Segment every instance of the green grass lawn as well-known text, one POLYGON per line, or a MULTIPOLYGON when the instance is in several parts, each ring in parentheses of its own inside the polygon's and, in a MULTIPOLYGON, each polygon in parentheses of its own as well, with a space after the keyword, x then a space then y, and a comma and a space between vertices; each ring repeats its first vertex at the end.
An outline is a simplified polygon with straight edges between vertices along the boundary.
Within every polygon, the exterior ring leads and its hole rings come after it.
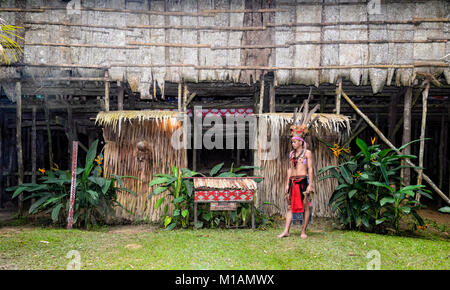
POLYGON ((0 269, 65 269, 73 257, 66 257, 69 251, 76 250, 80 253, 81 269, 263 269, 367 269, 367 265, 374 257, 368 258, 367 254, 374 249, 380 253, 380 269, 450 269, 450 242, 445 239, 432 239, 389 236, 350 231, 343 231, 330 228, 322 229, 313 224, 308 233, 310 237, 306 240, 300 239, 298 226, 294 228, 289 238, 279 239, 275 236, 281 232, 281 227, 264 230, 236 229, 211 229, 166 231, 150 225, 111 227, 105 227, 95 231, 73 230, 24 226, 6 227, 0 228, 0 269))

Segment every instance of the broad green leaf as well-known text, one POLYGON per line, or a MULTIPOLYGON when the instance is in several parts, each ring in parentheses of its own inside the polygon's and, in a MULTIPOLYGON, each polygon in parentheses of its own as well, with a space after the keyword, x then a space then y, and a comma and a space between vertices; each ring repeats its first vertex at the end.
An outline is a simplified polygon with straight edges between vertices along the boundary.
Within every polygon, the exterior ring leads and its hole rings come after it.
POLYGON ((157 195, 167 190, 169 188, 165 187, 158 187, 149 195, 148 199, 152 198, 155 195, 157 195))
POLYGON ((318 179, 318 183, 319 182, 326 179, 330 178, 334 178, 334 176, 332 175, 325 175, 327 176, 323 176, 318 179))
POLYGON ((186 190, 188 194, 188 196, 192 196, 194 189, 193 184, 191 180, 183 180, 183 182, 186 188, 186 190))
POLYGON ((356 142, 357 146, 360 148, 366 158, 369 159, 371 158, 368 149, 367 145, 362 139, 358 138, 357 137, 356 142))
POLYGON ((213 176, 217 174, 223 166, 224 164, 225 163, 221 163, 216 165, 211 169, 211 170, 209 174, 211 175, 209 176, 213 176))
POLYGON ((175 222, 171 224, 164 230, 170 231, 171 230, 172 230, 176 227, 176 223, 175 222))
POLYGON ((61 209, 63 206, 63 204, 59 204, 55 206, 52 211, 51 216, 54 223, 58 221, 59 213, 61 209))
POLYGON ((357 191, 356 189, 352 190, 348 192, 348 197, 351 199, 357 191))
POLYGON ((383 206, 387 203, 392 203, 394 202, 394 198, 390 197, 385 197, 380 200, 380 205, 383 206))
POLYGON ((156 185, 163 184, 161 183, 166 183, 171 179, 164 177, 158 177, 160 178, 153 179, 149 184, 150 187, 156 185))
POLYGON ((366 183, 374 185, 379 187, 383 187, 387 189, 392 192, 394 191, 392 187, 389 186, 384 183, 379 182, 375 181, 370 181, 366 182, 366 183))
POLYGON ((158 199, 155 204, 154 208, 156 209, 160 207, 165 198, 166 197, 162 197, 158 199))
POLYGON ((180 210, 179 209, 175 209, 173 212, 173 217, 179 216, 180 214, 180 210))
POLYGON ((190 210, 184 209, 186 210, 183 210, 181 214, 184 218, 188 215, 189 211, 190 210))
POLYGON ((407 206, 402 206, 401 209, 405 214, 409 214, 411 210, 411 208, 407 206))
POLYGON ((450 213, 450 207, 448 206, 444 207, 443 207, 438 210, 441 212, 446 213, 450 213))
POLYGON ((336 168, 339 166, 330 165, 332 166, 327 166, 320 169, 317 174, 319 175, 325 172, 326 171, 327 171, 332 168, 336 168))
POLYGON ((166 216, 165 218, 164 225, 166 227, 171 223, 172 219, 170 216, 166 216))
POLYGON ((382 223, 386 220, 386 217, 382 217, 384 218, 378 219, 376 221, 376 225, 378 225, 382 223))
POLYGON ((348 169, 344 166, 342 166, 340 167, 341 173, 346 182, 347 183, 349 184, 353 184, 353 178, 351 174, 348 169))
POLYGON ((182 202, 185 198, 185 196, 181 196, 177 198, 176 198, 171 202, 174 204, 176 204, 182 202))
POLYGON ((38 208, 51 197, 51 194, 49 192, 48 195, 46 195, 39 199, 31 205, 30 210, 29 208, 29 213, 35 213, 38 208))
POLYGON ((235 169, 234 168, 234 172, 237 172, 238 171, 250 169, 263 170, 263 168, 255 166, 241 166, 239 167, 235 169))

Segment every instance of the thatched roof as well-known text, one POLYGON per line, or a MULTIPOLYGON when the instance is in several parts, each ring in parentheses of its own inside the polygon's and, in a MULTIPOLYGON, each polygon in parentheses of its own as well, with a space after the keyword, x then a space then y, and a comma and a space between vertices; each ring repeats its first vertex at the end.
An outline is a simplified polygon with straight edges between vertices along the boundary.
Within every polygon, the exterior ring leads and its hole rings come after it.
POLYGON ((193 178, 194 188, 196 190, 220 189, 232 189, 251 190, 255 190, 257 187, 257 183, 252 178, 238 177, 240 178, 228 177, 230 178, 224 177, 199 177, 197 178, 193 178))
POLYGON ((134 122, 141 122, 151 120, 169 127, 172 130, 180 126, 178 118, 182 115, 177 112, 173 111, 151 110, 145 110, 143 111, 113 111, 105 112, 103 111, 99 112, 96 118, 96 124, 103 126, 111 126, 114 132, 117 132, 120 136, 120 133, 123 122, 128 122, 131 124, 134 122))
POLYGON ((93 78, 100 83, 105 80, 105 70, 109 72, 108 80, 121 81, 125 78, 134 92, 140 92, 141 98, 148 99, 153 97, 150 87, 157 84, 163 93, 165 82, 179 82, 228 81, 243 83, 259 80, 264 72, 273 71, 277 85, 298 84, 318 86, 323 83, 334 83, 340 78, 349 80, 355 85, 372 85, 373 94, 379 92, 384 85, 411 86, 418 72, 442 74, 450 84, 448 29, 449 0, 422 1, 411 0, 399 1, 379 1, 379 6, 370 8, 367 1, 251 1, 247 0, 225 1, 188 0, 184 1, 108 1, 108 8, 98 7, 98 1, 84 0, 79 11, 67 10, 67 1, 52 1, 50 8, 45 0, 27 0, 22 7, 11 7, 22 1, 7 1, 0 9, 2 16, 8 23, 26 27, 23 66, 23 72, 0 65, 0 79, 26 79, 40 88, 47 77, 53 84, 61 77, 63 83, 72 78, 93 78))
MULTIPOLYGON (((350 120, 348 116, 342 115, 332 114, 317 113, 313 114, 311 119, 318 117, 311 127, 312 134, 319 133, 319 130, 323 129, 330 133, 340 133, 343 131, 350 133, 351 128, 350 124, 350 120)), ((281 128, 281 132, 287 132, 285 129, 287 126, 293 123, 293 113, 266 113, 258 115, 271 124, 281 128)))

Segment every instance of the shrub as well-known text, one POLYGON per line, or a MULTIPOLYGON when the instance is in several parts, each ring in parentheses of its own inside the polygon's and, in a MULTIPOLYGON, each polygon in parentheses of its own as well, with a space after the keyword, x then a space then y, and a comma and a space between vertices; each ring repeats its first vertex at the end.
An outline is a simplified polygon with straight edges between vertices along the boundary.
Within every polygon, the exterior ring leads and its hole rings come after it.
MULTIPOLYGON (((327 145, 339 159, 339 165, 325 167, 319 170, 318 175, 327 172, 331 174, 319 178, 319 181, 329 178, 337 178, 338 184, 329 200, 329 204, 336 213, 340 223, 349 229, 365 230, 376 232, 384 232, 392 226, 398 235, 400 220, 406 215, 412 215, 420 226, 423 226, 424 222, 417 212, 423 205, 414 198, 418 192, 423 196, 430 198, 429 192, 424 185, 416 185, 404 186, 400 176, 400 169, 412 166, 402 165, 402 160, 416 158, 416 156, 399 154, 393 149, 382 149, 372 139, 372 145, 368 146, 363 140, 357 138, 356 143, 360 150, 355 156, 350 155, 349 149, 341 148, 337 143, 335 146, 327 145)), ((420 140, 415 140, 397 149, 400 151, 410 144, 420 140)))
MULTIPOLYGON (((123 187, 123 178, 137 178, 130 176, 124 176, 112 175, 112 178, 105 178, 101 176, 102 172, 102 154, 96 157, 97 151, 98 139, 91 146, 87 154, 84 168, 77 168, 76 189, 76 197, 74 205, 74 211, 73 222, 74 226, 81 226, 88 227, 106 219, 106 217, 114 214, 113 207, 118 206, 124 207, 117 200, 117 191, 122 190, 130 193, 136 196, 134 192, 123 187), (116 188, 116 182, 121 186, 116 188)), ((39 179, 40 183, 26 183, 6 189, 14 192, 12 198, 16 197, 23 192, 32 193, 23 200, 34 198, 35 202, 31 206, 29 210, 29 214, 36 214, 42 212, 51 213, 52 222, 63 224, 67 219, 69 209, 70 191, 72 175, 71 170, 64 171, 54 168, 53 170, 47 171, 40 169, 42 175, 39 179)))

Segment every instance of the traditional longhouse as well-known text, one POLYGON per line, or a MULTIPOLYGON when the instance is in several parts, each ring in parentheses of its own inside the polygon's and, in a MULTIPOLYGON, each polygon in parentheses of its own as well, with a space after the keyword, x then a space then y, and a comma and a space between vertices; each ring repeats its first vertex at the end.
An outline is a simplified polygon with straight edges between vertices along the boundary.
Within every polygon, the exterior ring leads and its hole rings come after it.
MULTIPOLYGON (((0 64, 0 208, 11 200, 3 188, 25 181, 36 179, 36 169, 57 164, 67 169, 71 159, 69 145, 73 139, 80 141, 81 155, 96 138, 104 139, 109 156, 107 162, 108 172, 135 173, 165 171, 170 163, 146 164, 147 171, 139 171, 136 160, 125 170, 118 162, 126 157, 119 151, 142 138, 164 143, 165 134, 164 125, 170 118, 168 112, 162 124, 156 121, 159 110, 188 112, 201 105, 205 114, 255 114, 261 122, 276 126, 281 137, 293 111, 312 92, 311 104, 320 103, 321 121, 315 125, 315 134, 324 135, 331 141, 358 136, 366 140, 375 135, 355 112, 354 107, 340 98, 348 97, 387 137, 395 146, 425 134, 433 139, 426 145, 437 150, 426 150, 419 144, 412 146, 410 153, 420 155, 427 175, 448 195, 449 173, 448 134, 450 78, 449 57, 449 2, 444 0, 425 1, 415 0, 319 0, 315 1, 301 0, 199 0, 130 0, 80 1, 6 0, 0 2, 0 18, 9 24, 24 27, 19 33, 23 40, 17 39, 24 51, 23 57, 12 64, 0 64), (126 111, 144 111, 152 111, 141 116, 139 112, 126 115, 126 111), (98 115, 99 111, 109 112, 120 111, 115 115, 98 115), (95 124, 96 116, 103 128, 95 124)), ((286 138, 281 138, 279 159, 269 161, 259 161, 259 151, 250 149, 247 141, 245 149, 173 151, 167 147, 167 160, 204 172, 219 162, 226 161, 226 165, 260 165, 271 169, 262 173, 266 177, 256 201, 267 213, 275 213, 277 208, 263 205, 264 201, 272 202, 284 210, 278 187, 287 162, 283 163, 289 146, 286 138)), ((317 168, 333 162, 333 157, 313 136, 310 144, 316 151, 317 168)), ((330 182, 314 201, 317 215, 330 216, 326 203, 333 186, 330 182)), ((143 209, 139 215, 154 218, 154 214, 144 211, 152 205, 136 200, 132 207, 143 209)), ((405 175, 406 181, 416 178, 412 172, 405 175)), ((136 152, 136 144, 126 150, 136 152)))

